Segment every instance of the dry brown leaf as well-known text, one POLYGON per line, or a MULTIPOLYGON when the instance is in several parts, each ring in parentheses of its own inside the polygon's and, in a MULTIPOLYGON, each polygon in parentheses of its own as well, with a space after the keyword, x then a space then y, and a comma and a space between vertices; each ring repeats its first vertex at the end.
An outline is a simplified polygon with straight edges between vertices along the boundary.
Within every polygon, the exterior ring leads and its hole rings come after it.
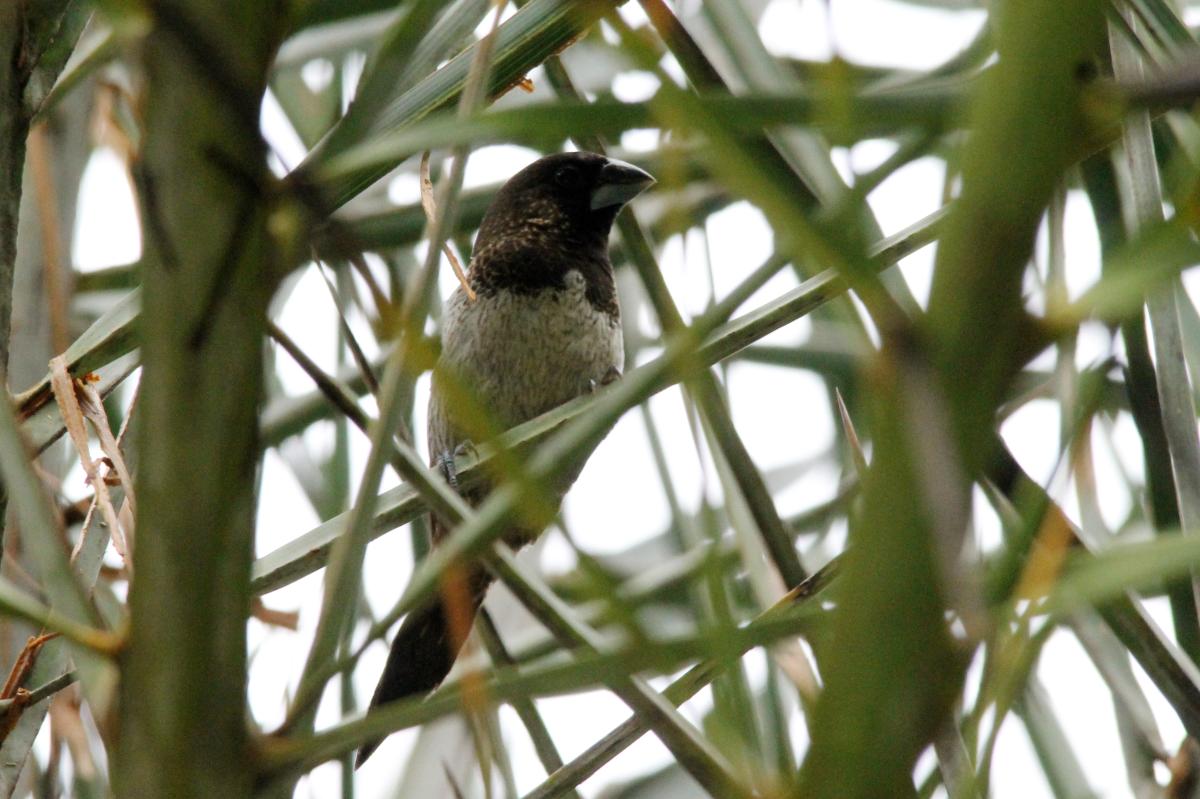
MULTIPOLYGON (((134 498, 134 483, 130 478, 126 485, 126 491, 118 517, 126 534, 127 545, 131 551, 135 548, 135 521, 136 517, 133 506, 134 498)), ((135 388, 116 440, 116 448, 118 452, 122 451, 130 428, 130 424, 139 405, 140 395, 140 381, 135 388)), ((121 462, 124 467, 124 459, 121 462)))
POLYGON ((1015 595, 1024 599, 1037 599, 1046 595, 1056 582, 1075 538, 1070 522, 1056 506, 1051 505, 1042 520, 1028 559, 1016 588, 1015 595))
MULTIPOLYGON (((104 403, 94 386, 83 384, 78 389, 87 401, 82 404, 83 414, 90 423, 100 441, 100 447, 119 479, 121 487, 125 487, 125 501, 133 512, 137 511, 133 496, 133 476, 125 463, 125 457, 118 442, 113 436, 113 431, 108 422, 108 414, 104 412, 104 403)), ((137 395, 120 427, 123 435, 136 406, 137 395)))
MULTIPOLYGON (((448 619, 448 632, 450 639, 461 646, 462 656, 470 657, 476 642, 470 635, 476 612, 476 606, 471 597, 471 591, 464 567, 460 564, 455 564, 446 569, 441 579, 440 592, 448 619)), ((469 714, 481 712, 489 706, 488 691, 482 672, 477 669, 467 669, 461 677, 463 709, 469 714)))
POLYGON ((57 632, 30 637, 16 659, 4 684, 0 691, 0 700, 8 700, 9 703, 0 716, 0 745, 16 725, 25 709, 30 703, 31 693, 21 685, 27 678, 33 667, 40 649, 49 641, 57 637, 57 632))
MULTIPOLYGON (((95 491, 95 500, 110 530, 113 544, 128 568, 132 568, 123 532, 112 503, 104 473, 101 468, 104 464, 92 459, 84 418, 84 413, 77 395, 82 392, 93 416, 92 420, 103 442, 105 433, 100 432, 101 428, 112 438, 97 395, 93 387, 79 384, 70 376, 64 357, 58 356, 50 360, 51 386, 68 434, 78 453, 88 481, 95 491), (96 425, 96 418, 105 418, 102 424, 96 425), (94 405, 100 405, 101 409, 97 414, 94 405)), ((81 539, 88 533, 85 526, 81 539)))
POLYGON ((251 616, 271 626, 280 627, 294 631, 298 629, 299 611, 286 611, 268 608, 258 596, 253 599, 251 616))
POLYGON ((136 108, 137 100, 126 87, 113 80, 98 80, 94 107, 90 124, 92 140, 98 145, 108 147, 118 154, 126 164, 130 162, 137 149, 122 122, 118 106, 123 104, 131 108, 136 108))
POLYGON ((19 687, 25 680, 33 666, 40 649, 49 641, 57 637, 57 632, 30 637, 16 659, 4 684, 0 691, 0 699, 10 699, 16 697, 19 687))
POLYGON ((1193 796, 1196 788, 1200 781, 1200 770, 1198 766, 1200 762, 1200 747, 1195 739, 1189 736, 1185 738, 1177 752, 1169 758, 1167 764, 1170 774, 1170 780, 1164 791, 1164 796, 1168 799, 1182 799, 1193 796))

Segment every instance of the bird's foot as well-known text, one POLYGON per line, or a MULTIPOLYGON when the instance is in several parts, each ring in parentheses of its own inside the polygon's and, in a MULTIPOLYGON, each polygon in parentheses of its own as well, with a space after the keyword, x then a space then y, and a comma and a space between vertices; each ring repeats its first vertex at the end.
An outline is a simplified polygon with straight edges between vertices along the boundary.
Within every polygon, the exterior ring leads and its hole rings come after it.
POLYGON ((459 458, 470 456, 477 457, 479 453, 471 440, 464 440, 457 445, 453 451, 445 450, 438 455, 438 465, 449 485, 456 491, 460 490, 456 461, 459 458))
POLYGON ((599 382, 593 379, 589 379, 589 393, 595 393, 601 388, 610 385, 620 379, 622 375, 619 369, 614 366, 610 366, 599 382))

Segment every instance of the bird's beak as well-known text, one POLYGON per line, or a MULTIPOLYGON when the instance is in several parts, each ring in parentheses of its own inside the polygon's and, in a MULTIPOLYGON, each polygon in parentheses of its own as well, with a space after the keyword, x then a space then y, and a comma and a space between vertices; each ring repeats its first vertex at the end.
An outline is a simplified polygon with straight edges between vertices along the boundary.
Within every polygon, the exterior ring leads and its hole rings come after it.
POLYGON ((597 185, 592 194, 590 206, 592 210, 623 205, 654 183, 655 179, 647 172, 631 164, 610 157, 599 173, 597 185))

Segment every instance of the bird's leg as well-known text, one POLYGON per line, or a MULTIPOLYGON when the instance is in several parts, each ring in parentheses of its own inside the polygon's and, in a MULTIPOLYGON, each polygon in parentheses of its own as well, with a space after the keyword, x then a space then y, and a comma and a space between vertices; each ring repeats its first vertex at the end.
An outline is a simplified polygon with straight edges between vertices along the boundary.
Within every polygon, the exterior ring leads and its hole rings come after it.
POLYGON ((459 487, 456 468, 453 453, 448 450, 444 450, 438 454, 437 459, 439 468, 449 485, 457 492, 459 487))
POLYGON ((439 467, 450 486, 457 492, 460 490, 456 463, 456 459, 467 456, 478 457, 478 452, 472 441, 464 440, 457 445, 453 451, 444 450, 439 454, 437 459, 439 467))

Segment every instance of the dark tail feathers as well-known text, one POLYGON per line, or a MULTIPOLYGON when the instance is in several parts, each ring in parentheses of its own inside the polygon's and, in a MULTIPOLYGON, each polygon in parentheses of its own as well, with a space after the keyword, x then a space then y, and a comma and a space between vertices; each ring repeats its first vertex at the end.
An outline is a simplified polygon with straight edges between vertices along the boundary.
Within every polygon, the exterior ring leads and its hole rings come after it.
MULTIPOLYGON (((463 624, 459 636, 451 635, 451 615, 443 598, 428 606, 410 613, 404 620, 392 644, 385 667, 370 703, 370 709, 416 695, 426 695, 440 684, 452 667, 462 645, 461 634, 469 628, 469 624, 463 624)), ((479 572, 469 580, 462 610, 464 616, 469 609, 471 620, 482 603, 490 580, 479 572)), ((383 741, 379 739, 364 744, 356 754, 355 768, 360 767, 383 741)))

